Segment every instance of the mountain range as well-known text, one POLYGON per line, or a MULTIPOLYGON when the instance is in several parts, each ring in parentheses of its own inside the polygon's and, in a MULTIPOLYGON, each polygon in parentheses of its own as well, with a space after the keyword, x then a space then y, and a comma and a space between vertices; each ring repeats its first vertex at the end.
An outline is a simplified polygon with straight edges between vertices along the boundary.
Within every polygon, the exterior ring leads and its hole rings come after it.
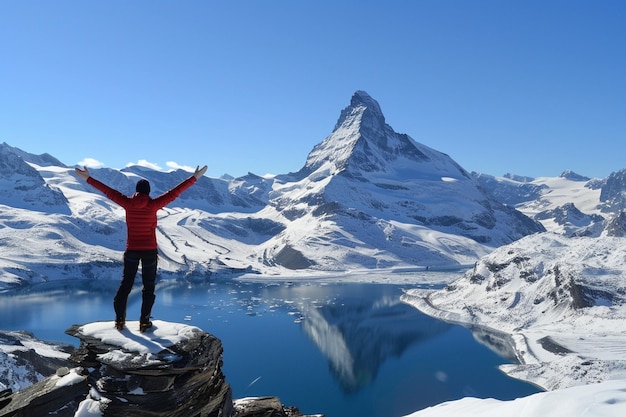
MULTIPOLYGON (((620 214, 625 206, 626 170, 611 174, 607 179, 590 179, 566 170, 559 178, 531 178, 509 174, 499 177, 467 171, 448 156, 395 131, 387 124, 379 104, 364 91, 355 92, 331 133, 311 150, 303 167, 298 172, 262 177, 251 173, 239 178, 201 178, 177 200, 160 212, 158 232, 161 276, 203 281, 216 274, 275 274, 326 273, 381 269, 460 268, 470 266, 493 250, 528 235, 549 231, 568 236, 623 236, 626 222, 620 214)), ((34 155, 6 143, 0 144, 0 289, 59 279, 119 279, 126 234, 123 210, 76 176, 74 169, 48 154, 34 155)), ((191 175, 184 171, 161 172, 138 165, 118 170, 108 168, 90 169, 92 176, 130 196, 139 178, 150 180, 153 197, 164 192, 191 175)))

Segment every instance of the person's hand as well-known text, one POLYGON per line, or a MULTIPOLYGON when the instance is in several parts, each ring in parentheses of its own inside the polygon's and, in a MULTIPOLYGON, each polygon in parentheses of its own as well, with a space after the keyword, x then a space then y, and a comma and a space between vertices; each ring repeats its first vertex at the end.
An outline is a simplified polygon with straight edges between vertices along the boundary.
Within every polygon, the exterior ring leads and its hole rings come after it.
POLYGON ((86 181, 90 176, 90 174, 87 168, 88 167, 83 167, 83 169, 81 169, 77 167, 75 170, 76 174, 82 179, 86 181))
POLYGON ((195 171, 194 174, 193 174, 196 179, 198 179, 204 175, 207 170, 207 165, 205 165, 205 166, 201 168, 198 166, 197 166, 195 171))

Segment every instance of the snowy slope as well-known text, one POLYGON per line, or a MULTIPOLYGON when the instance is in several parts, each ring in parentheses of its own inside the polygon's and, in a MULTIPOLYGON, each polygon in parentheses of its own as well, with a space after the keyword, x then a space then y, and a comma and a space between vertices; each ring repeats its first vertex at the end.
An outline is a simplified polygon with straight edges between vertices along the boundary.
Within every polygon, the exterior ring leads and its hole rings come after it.
POLYGON ((557 391, 537 394, 509 401, 503 401, 492 399, 480 399, 467 397, 456 401, 447 402, 412 414, 406 417, 508 417, 588 417, 592 416, 613 417, 622 417, 626 412, 626 380, 617 380, 580 387, 574 387, 557 391))
POLYGON ((607 210, 601 199, 605 181, 597 179, 591 179, 566 171, 558 177, 547 177, 531 178, 508 175, 504 177, 495 177, 484 174, 473 174, 484 190, 494 198, 517 209, 529 217, 541 222, 546 230, 570 236, 599 236, 603 231, 608 221, 619 211, 607 210))
POLYGON ((623 266, 626 259, 626 241, 622 238, 609 237, 591 238, 586 237, 572 238, 547 233, 527 237, 496 250, 482 259, 459 280, 438 291, 430 292, 411 290, 402 299, 431 315, 447 320, 485 327, 504 334, 499 337, 500 343, 511 346, 515 351, 520 365, 503 365, 502 370, 511 376, 529 381, 548 390, 617 379, 626 379, 626 271, 623 266))
POLYGON ((0 203, 19 208, 47 213, 54 213, 69 214, 66 197, 58 190, 49 186, 37 171, 22 159, 23 152, 17 153, 15 149, 5 144, 0 144, 0 203))

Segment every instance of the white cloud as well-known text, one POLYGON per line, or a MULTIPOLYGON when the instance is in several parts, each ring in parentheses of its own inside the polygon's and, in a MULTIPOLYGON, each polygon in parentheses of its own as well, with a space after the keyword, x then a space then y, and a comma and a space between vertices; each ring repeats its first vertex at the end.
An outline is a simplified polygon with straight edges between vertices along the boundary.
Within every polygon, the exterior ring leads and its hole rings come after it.
POLYGON ((99 168, 104 167, 104 163, 101 162, 93 158, 88 157, 76 163, 78 165, 82 167, 95 168, 99 168))
POLYGON ((134 163, 131 162, 126 165, 126 167, 136 165, 148 168, 159 171, 163 170, 158 164, 150 162, 146 160, 139 160, 138 162, 134 163))
POLYGON ((193 167, 183 165, 179 165, 178 163, 172 161, 168 161, 167 163, 166 161, 166 166, 173 170, 176 170, 181 169, 185 171, 192 172, 196 171, 195 170, 195 168, 193 167))

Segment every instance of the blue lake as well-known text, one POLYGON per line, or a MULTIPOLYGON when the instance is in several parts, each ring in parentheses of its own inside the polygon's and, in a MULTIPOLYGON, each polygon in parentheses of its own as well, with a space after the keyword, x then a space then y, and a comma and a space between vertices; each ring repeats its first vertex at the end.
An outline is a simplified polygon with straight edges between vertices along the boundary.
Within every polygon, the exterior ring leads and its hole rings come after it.
MULTIPOLYGON (((510 363, 510 359, 502 358, 474 337, 469 329, 432 319, 398 300, 404 289, 418 286, 379 284, 267 284, 236 281, 188 285, 168 283, 159 286, 153 314, 155 319, 186 323, 197 326, 221 339, 224 347, 223 371, 233 390, 234 398, 253 396, 278 396, 284 404, 297 407, 304 413, 322 413, 329 417, 391 417, 402 416, 435 404, 468 396, 506 400, 539 392, 536 387, 507 377, 496 368, 499 364, 510 363)), ((4 330, 29 330, 42 339, 77 344, 78 340, 63 333, 70 325, 113 319, 112 300, 117 284, 109 282, 76 282, 34 286, 29 289, 0 295, 0 328, 4 330)), ((138 287, 129 299, 128 320, 135 320, 139 313, 141 295, 138 287)))

